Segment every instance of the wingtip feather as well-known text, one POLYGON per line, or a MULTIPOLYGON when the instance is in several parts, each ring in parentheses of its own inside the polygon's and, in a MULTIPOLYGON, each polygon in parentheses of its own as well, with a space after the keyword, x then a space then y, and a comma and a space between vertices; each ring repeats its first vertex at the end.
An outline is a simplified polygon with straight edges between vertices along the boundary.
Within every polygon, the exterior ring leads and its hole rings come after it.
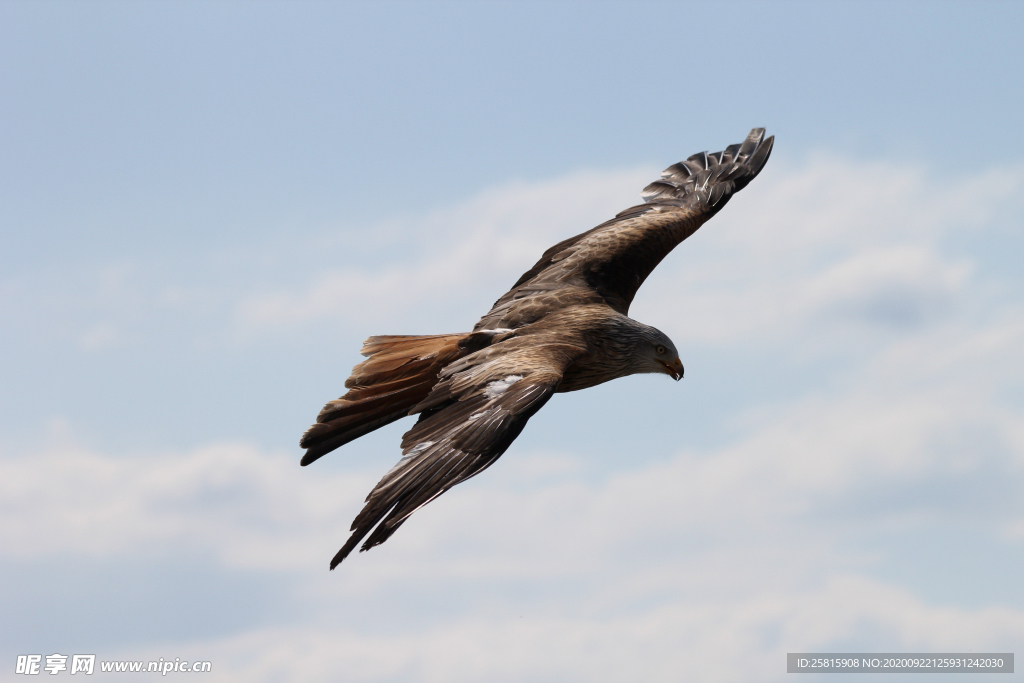
POLYGON ((752 128, 743 142, 730 145, 722 151, 713 153, 701 152, 671 166, 662 172, 662 178, 648 185, 641 193, 645 203, 684 205, 688 201, 713 207, 715 212, 727 203, 730 197, 744 187, 759 174, 769 157, 774 143, 774 136, 765 138, 766 129, 761 127, 752 128))

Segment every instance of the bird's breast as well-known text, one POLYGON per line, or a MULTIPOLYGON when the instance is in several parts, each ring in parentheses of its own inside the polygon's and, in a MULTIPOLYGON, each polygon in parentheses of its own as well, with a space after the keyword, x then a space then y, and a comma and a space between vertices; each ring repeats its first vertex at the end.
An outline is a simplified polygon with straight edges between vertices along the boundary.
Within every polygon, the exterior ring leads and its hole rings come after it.
POLYGON ((603 353, 599 350, 585 355, 574 361, 564 373, 563 378, 556 391, 561 392, 577 391, 595 386, 611 380, 631 374, 629 358, 614 354, 603 353))

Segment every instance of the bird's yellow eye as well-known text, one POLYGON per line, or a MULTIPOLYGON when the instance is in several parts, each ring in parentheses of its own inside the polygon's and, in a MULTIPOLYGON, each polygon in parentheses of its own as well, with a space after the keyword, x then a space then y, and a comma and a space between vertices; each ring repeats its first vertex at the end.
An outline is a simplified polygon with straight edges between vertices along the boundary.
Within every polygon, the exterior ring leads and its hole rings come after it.
POLYGON ((662 355, 666 353, 667 349, 662 345, 658 345, 656 348, 656 353, 660 355, 662 355))

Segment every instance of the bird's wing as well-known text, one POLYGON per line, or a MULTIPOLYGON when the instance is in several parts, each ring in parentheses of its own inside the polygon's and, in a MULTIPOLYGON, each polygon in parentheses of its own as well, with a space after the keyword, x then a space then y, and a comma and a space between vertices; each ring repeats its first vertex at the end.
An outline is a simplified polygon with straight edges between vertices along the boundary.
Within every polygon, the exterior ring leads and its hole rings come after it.
POLYGON ((365 506, 352 523, 350 538, 331 561, 332 570, 369 534, 361 549, 365 550, 384 542, 415 511, 455 485, 475 475, 495 462, 521 432, 529 418, 545 404, 557 387, 565 370, 585 349, 581 346, 550 335, 547 339, 509 339, 462 358, 444 369, 437 384, 427 398, 409 412, 420 412, 419 421, 402 438, 403 457, 368 494, 365 506))
POLYGON ((650 184, 641 192, 646 203, 624 210, 611 220, 548 249, 541 258, 494 306, 478 323, 476 329, 513 328, 533 322, 538 314, 561 306, 566 299, 570 305, 598 297, 624 315, 640 285, 666 255, 724 206, 732 196, 757 176, 768 159, 775 137, 764 138, 764 128, 754 128, 743 143, 731 145, 721 152, 696 154, 666 169, 661 179, 650 184))

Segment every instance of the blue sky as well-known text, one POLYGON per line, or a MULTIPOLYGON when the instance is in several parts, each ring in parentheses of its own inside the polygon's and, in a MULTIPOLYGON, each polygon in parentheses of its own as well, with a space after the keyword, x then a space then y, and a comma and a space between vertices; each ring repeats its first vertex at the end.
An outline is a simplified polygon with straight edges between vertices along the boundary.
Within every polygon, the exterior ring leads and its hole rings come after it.
POLYGON ((211 659, 211 680, 477 681, 778 680, 790 651, 1014 651, 1024 638, 1024 362, 1024 283, 1018 267, 1024 246, 1021 5, 1012 3, 9 3, 0 5, 0 568, 4 678, 18 653, 96 653, 100 659, 211 659), (661 265, 639 293, 631 315, 671 335, 688 369, 684 382, 639 376, 552 400, 497 465, 423 509, 387 544, 326 571, 367 491, 399 456, 400 422, 301 469, 297 439, 325 401, 338 396, 366 335, 465 331, 544 249, 636 202, 641 188, 677 159, 739 141, 753 125, 778 136, 766 171, 661 265))

